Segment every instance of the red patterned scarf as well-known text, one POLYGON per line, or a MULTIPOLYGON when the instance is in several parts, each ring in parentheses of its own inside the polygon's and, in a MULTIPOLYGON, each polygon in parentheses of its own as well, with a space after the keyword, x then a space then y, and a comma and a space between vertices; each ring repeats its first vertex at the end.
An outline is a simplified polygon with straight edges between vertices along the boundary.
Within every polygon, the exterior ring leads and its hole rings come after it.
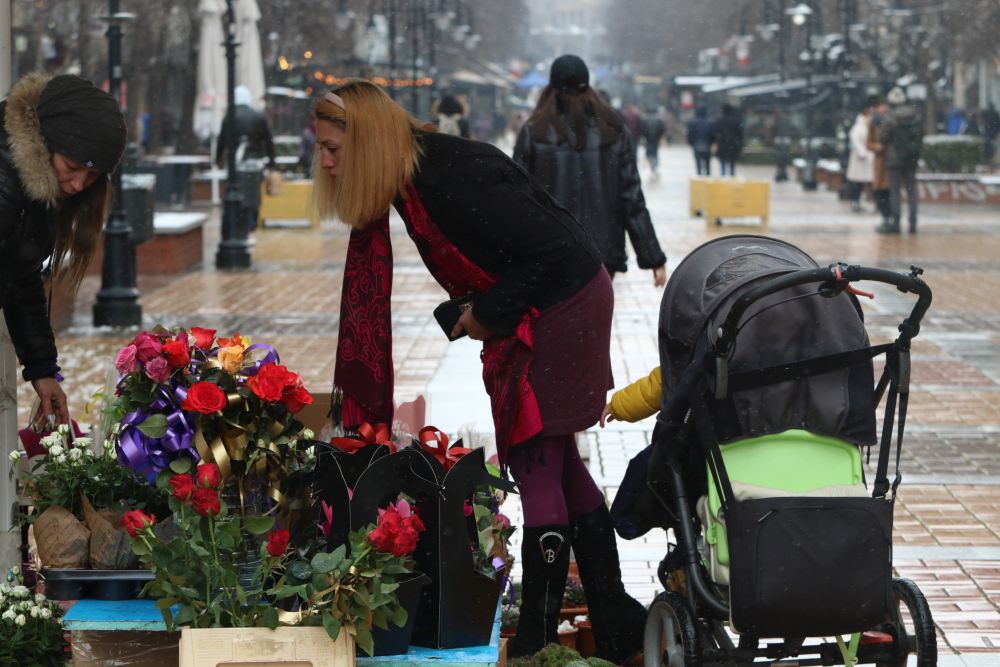
MULTIPOLYGON (((366 421, 389 421, 392 413, 391 323, 389 305, 391 286, 391 252, 387 218, 361 232, 352 232, 344 275, 342 309, 335 381, 344 391, 344 425, 351 427, 366 421)), ((538 404, 528 378, 534 354, 534 325, 539 313, 533 308, 523 315, 513 336, 496 336, 485 342, 483 349, 483 381, 491 399, 500 463, 505 463, 509 447, 522 443, 541 432, 542 424, 538 404)), ((491 289, 497 279, 465 257, 431 220, 414 189, 410 185, 403 218, 426 267, 453 299, 473 292, 483 293, 491 289)))

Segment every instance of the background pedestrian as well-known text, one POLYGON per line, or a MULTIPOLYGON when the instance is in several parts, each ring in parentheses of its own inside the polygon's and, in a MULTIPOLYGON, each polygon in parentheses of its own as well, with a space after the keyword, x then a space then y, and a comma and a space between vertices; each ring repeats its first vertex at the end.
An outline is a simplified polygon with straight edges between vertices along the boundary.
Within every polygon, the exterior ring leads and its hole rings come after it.
POLYGON ((901 189, 906 187, 909 230, 912 234, 916 232, 918 207, 916 185, 916 173, 923 142, 923 119, 914 106, 907 103, 907 98, 902 88, 896 87, 886 96, 891 109, 885 120, 878 128, 879 143, 884 147, 885 163, 889 178, 891 215, 888 226, 884 223, 877 228, 878 233, 899 233, 901 216, 901 189))
POLYGON ((739 110, 727 103, 722 106, 721 113, 715 124, 714 132, 716 147, 716 155, 719 161, 721 175, 725 176, 728 170, 729 176, 735 176, 735 164, 742 152, 744 140, 743 121, 739 110))
POLYGON ((868 147, 868 138, 870 127, 870 118, 872 114, 872 107, 869 102, 858 114, 848 136, 850 149, 846 177, 850 185, 849 198, 852 208, 856 212, 861 211, 861 195, 865 187, 870 187, 874 174, 874 154, 868 147))
POLYGON ((689 121, 687 129, 687 142, 692 148, 694 154, 697 175, 711 175, 711 155, 712 147, 716 140, 714 123, 709 119, 707 109, 702 105, 695 107, 695 118, 689 121))

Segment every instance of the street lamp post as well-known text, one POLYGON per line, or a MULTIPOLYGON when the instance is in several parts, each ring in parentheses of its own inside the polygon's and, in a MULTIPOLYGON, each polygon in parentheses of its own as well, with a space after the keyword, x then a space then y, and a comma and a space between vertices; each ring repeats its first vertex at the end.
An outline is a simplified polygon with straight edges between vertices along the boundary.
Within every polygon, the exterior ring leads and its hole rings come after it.
POLYGON ((799 4, 786 10, 791 17, 794 24, 798 26, 806 26, 806 41, 803 53, 805 64, 806 119, 805 166, 803 172, 802 186, 804 190, 813 191, 817 189, 817 185, 813 147, 813 119, 812 98, 814 94, 813 87, 813 52, 812 48, 813 34, 813 10, 810 5, 801 1, 799 4))
POLYGON ((236 160, 238 133, 236 125, 235 88, 236 68, 236 50, 238 46, 235 36, 234 0, 226 0, 226 11, 224 17, 224 27, 226 35, 224 44, 227 68, 227 103, 226 116, 227 178, 222 221, 222 236, 216 253, 216 267, 223 270, 248 268, 251 264, 246 227, 241 219, 243 200, 236 160))
MULTIPOLYGON (((125 214, 123 199, 121 165, 111 174, 114 196, 113 207, 103 234, 102 283, 93 308, 93 326, 140 326, 142 319, 142 308, 138 302, 139 291, 136 285, 136 265, 135 246, 125 214)), ((120 104, 122 79, 121 22, 134 18, 131 14, 120 12, 119 0, 109 0, 109 10, 107 35, 109 48, 109 80, 110 92, 120 104)))

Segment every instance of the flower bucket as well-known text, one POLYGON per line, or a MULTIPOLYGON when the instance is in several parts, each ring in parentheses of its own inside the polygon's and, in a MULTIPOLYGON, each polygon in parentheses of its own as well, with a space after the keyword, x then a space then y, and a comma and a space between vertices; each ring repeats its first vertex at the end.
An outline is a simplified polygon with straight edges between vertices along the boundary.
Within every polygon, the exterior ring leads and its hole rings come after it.
POLYGON ((374 656, 402 655, 407 653, 416 619, 417 609, 423 587, 430 582, 430 578, 422 573, 416 572, 407 579, 401 582, 396 592, 400 602, 407 612, 407 620, 405 626, 399 627, 390 624, 389 629, 373 628, 374 656))
POLYGON ((575 624, 578 630, 577 641, 577 650, 584 659, 593 656, 596 652, 596 647, 591 622, 588 617, 587 619, 578 620, 575 624))
POLYGON ((563 646, 575 650, 577 649, 577 640, 579 632, 577 628, 573 627, 572 629, 564 630, 566 631, 560 630, 558 633, 559 643, 563 646))
POLYGON ((353 639, 345 632, 341 632, 336 641, 331 640, 325 629, 318 627, 280 627, 274 630, 263 628, 216 628, 196 629, 184 627, 182 631, 179 649, 179 667, 223 667, 230 663, 237 663, 244 667, 276 667, 309 664, 313 667, 355 667, 355 648, 353 639))

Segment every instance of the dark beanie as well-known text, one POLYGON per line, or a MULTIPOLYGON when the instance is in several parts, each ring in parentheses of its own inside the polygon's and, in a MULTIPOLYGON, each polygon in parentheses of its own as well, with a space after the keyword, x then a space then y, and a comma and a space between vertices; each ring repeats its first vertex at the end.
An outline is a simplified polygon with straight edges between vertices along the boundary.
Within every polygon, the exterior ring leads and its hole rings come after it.
POLYGON ((88 168, 93 168, 105 173, 113 171, 120 161, 125 148, 127 134, 124 117, 118 104, 112 95, 96 87, 89 81, 73 75, 60 75, 51 79, 44 88, 39 99, 37 110, 41 133, 50 153, 60 153, 88 168))
POLYGON ((550 85, 559 90, 581 90, 589 86, 589 71, 583 60, 575 55, 567 54, 559 57, 553 62, 550 71, 550 85))

